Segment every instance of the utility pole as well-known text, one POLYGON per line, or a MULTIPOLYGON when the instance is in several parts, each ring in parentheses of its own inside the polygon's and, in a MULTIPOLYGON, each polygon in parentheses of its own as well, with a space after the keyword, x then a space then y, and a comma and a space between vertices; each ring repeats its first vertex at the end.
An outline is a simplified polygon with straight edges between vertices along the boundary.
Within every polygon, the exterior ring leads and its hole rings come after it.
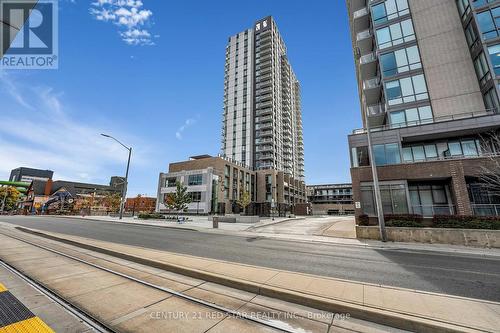
POLYGON ((371 135, 371 131, 369 122, 368 117, 367 111, 365 108, 365 119, 367 135, 369 157, 371 166, 375 197, 379 227, 380 235, 382 243, 387 241, 384 215, 382 202, 376 162, 374 157, 373 150, 371 135))
POLYGON ((132 147, 128 147, 121 142, 115 138, 109 135, 105 134, 101 134, 102 136, 113 139, 114 140, 124 147, 124 148, 128 150, 128 158, 126 170, 125 178, 122 190, 121 203, 120 201, 119 219, 121 220, 123 216, 123 212, 124 208, 126 193, 127 193, 128 179, 129 169, 131 157, 132 149, 132 147))
POLYGON ((5 193, 4 197, 2 201, 2 205, 0 211, 0 213, 3 213, 4 211, 6 201, 8 193, 8 189, 9 187, 7 186, 1 188, 5 188, 5 193))

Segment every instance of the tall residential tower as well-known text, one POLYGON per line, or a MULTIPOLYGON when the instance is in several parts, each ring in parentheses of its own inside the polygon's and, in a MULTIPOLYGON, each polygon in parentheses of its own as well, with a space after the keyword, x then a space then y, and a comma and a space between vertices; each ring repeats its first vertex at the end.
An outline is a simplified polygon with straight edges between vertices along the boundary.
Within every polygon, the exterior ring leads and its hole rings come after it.
POLYGON ((500 0, 347 0, 349 17, 364 128, 353 132, 348 138, 351 152, 353 191, 357 215, 365 214, 375 217, 376 212, 370 163, 376 164, 380 181, 384 213, 389 214, 415 213, 428 217, 445 214, 480 215, 500 214, 500 201, 481 180, 482 168, 494 165, 500 149, 494 139, 500 128, 499 99, 500 57, 500 0), (367 127, 371 128, 374 156, 371 162, 368 152, 367 127))
POLYGON ((267 17, 256 22, 253 27, 230 37, 226 49, 224 92, 224 103, 221 152, 223 156, 245 165, 256 171, 271 169, 285 172, 296 179, 304 180, 304 159, 302 129, 300 86, 288 60, 285 44, 272 17, 267 17))

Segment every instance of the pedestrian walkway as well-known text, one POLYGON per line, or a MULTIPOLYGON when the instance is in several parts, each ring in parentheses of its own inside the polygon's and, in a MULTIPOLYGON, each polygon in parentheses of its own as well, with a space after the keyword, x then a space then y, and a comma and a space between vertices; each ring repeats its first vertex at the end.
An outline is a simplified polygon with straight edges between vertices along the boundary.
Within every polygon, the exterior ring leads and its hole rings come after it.
POLYGON ((54 239, 70 241, 74 244, 79 244, 95 251, 101 251, 125 259, 138 262, 193 277, 280 299, 286 301, 293 301, 303 305, 330 311, 349 313, 354 317, 375 322, 413 331, 497 332, 500 325, 500 303, 400 288, 344 280, 235 263, 172 253, 54 233, 42 232, 54 239))

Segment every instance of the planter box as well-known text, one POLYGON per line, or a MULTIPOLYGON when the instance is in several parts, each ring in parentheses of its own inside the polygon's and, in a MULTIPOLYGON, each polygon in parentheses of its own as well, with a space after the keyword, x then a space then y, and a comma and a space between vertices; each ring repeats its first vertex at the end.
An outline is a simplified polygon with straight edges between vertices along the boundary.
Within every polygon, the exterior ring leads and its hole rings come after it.
MULTIPOLYGON (((218 218, 219 222, 232 223, 256 223, 260 221, 260 217, 258 216, 251 216, 231 215, 226 215, 224 216, 218 216, 218 218)), ((213 216, 209 216, 208 218, 210 222, 211 221, 213 220, 213 216)))
MULTIPOLYGON (((490 248, 500 248, 500 230, 463 229, 447 228, 420 228, 398 227, 386 227, 387 237, 388 241, 401 242, 407 242, 449 244, 466 246, 490 248)), ((356 236, 360 239, 373 239, 380 240, 380 235, 378 226, 360 226, 356 225, 356 236)))

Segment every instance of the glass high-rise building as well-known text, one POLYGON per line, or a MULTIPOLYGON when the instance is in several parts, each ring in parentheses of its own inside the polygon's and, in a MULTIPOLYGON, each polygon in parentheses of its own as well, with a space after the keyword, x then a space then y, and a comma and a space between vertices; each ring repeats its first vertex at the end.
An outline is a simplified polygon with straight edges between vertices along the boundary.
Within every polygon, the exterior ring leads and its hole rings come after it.
POLYGON ((481 178, 482 167, 494 167, 500 148, 497 140, 500 124, 499 104, 500 52, 500 0, 347 0, 363 124, 363 129, 355 130, 349 137, 353 191, 357 216, 364 214, 375 217, 376 211, 370 165, 376 163, 380 180, 384 214, 418 214, 428 217, 445 214, 477 215, 500 215, 500 198, 491 191, 481 178), (372 128, 373 162, 368 153, 367 127, 372 128))
POLYGON ((289 62, 285 44, 272 17, 267 17, 256 22, 253 27, 230 37, 226 49, 224 92, 224 101, 221 154, 225 157, 243 164, 256 171, 269 169, 282 171, 298 180, 304 180, 304 156, 301 111, 300 85, 289 62))

